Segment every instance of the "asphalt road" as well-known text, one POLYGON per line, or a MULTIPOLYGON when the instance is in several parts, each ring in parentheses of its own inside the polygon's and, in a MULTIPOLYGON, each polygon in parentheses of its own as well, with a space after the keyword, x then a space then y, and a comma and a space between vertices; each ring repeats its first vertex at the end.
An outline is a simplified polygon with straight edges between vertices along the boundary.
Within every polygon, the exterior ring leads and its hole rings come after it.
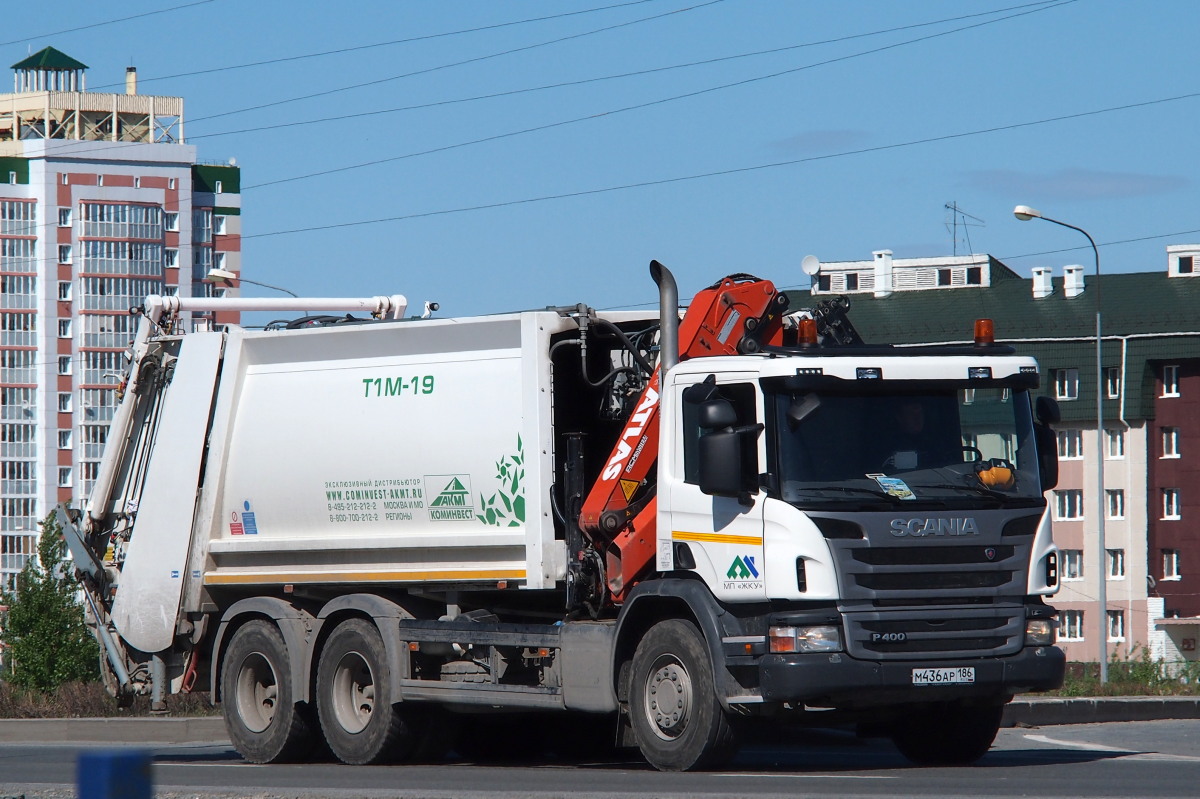
MULTIPOLYGON (((864 797, 1089 797, 1195 797, 1200 780, 1200 721, 1151 721, 1004 729, 990 753, 972 768, 918 768, 909 765, 885 740, 860 740, 843 731, 804 731, 787 740, 747 747, 730 768, 717 773, 666 774, 653 771, 634 757, 571 763, 545 761, 522 764, 479 764, 455 759, 439 765, 350 767, 327 763, 297 766, 257 766, 244 763, 226 742, 176 744, 154 749, 153 782, 158 797, 292 797, 473 799, 477 797, 552 797, 646 799, 797 796, 845 799, 864 797)), ((95 744, 0 743, 0 797, 25 795, 26 799, 61 799, 74 796, 75 763, 80 751, 97 748, 95 744)))

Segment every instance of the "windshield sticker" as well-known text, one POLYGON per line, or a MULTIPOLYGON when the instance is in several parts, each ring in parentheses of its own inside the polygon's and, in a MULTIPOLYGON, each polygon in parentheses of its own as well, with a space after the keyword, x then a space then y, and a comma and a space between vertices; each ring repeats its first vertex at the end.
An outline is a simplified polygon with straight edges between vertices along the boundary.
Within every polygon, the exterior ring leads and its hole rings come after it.
POLYGON ((870 473, 865 476, 874 480, 887 495, 896 497, 902 500, 915 500, 916 496, 903 480, 875 473, 870 473))

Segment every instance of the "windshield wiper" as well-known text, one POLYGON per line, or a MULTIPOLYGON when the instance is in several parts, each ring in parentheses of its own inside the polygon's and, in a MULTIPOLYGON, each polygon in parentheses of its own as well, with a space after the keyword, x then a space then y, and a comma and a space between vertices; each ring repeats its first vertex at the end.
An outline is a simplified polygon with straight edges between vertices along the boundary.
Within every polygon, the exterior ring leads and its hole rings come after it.
POLYGON ((900 498, 879 489, 863 487, 834 485, 832 486, 804 486, 792 487, 788 490, 792 492, 825 491, 839 491, 849 493, 863 493, 878 497, 899 501, 900 498))
POLYGON ((1013 496, 979 485, 961 484, 943 483, 941 484, 926 484, 912 485, 909 487, 914 489, 925 488, 933 488, 970 491, 976 494, 998 500, 1006 503, 1013 500, 1022 499, 1022 497, 1013 496))

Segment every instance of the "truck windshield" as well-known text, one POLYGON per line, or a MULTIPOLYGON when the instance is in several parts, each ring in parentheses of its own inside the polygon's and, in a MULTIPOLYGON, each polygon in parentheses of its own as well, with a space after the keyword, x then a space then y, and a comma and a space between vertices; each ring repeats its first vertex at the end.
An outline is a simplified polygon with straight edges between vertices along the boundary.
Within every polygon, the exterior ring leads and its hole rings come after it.
POLYGON ((798 390, 775 395, 771 438, 778 467, 780 497, 803 508, 851 504, 860 507, 930 506, 935 507, 1005 507, 1041 505, 1042 500, 1028 390, 999 387, 966 388, 954 386, 889 389, 886 384, 873 383, 869 390, 841 389, 798 390))

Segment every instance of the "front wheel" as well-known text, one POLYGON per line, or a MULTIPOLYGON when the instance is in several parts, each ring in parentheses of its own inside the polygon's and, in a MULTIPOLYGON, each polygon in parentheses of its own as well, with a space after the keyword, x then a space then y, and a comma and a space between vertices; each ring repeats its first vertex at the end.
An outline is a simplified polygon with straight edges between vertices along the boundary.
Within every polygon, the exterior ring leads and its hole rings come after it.
POLYGON ((672 618, 654 625, 639 643, 633 656, 630 704, 630 716, 642 754, 651 765, 662 771, 684 771, 716 766, 727 760, 736 750, 734 728, 717 699, 711 659, 702 635, 693 623, 672 618))
POLYGON ((943 703, 925 707, 897 724, 892 733, 893 742, 904 756, 917 765, 965 765, 975 762, 988 751, 998 732, 1003 712, 1003 705, 972 706, 943 703))
POLYGON ((315 734, 301 708, 294 702, 287 647, 278 628, 264 620, 254 620, 239 628, 232 639, 224 659, 221 684, 224 718, 228 734, 236 750, 247 760, 254 763, 272 763, 295 761, 311 748, 315 734))

